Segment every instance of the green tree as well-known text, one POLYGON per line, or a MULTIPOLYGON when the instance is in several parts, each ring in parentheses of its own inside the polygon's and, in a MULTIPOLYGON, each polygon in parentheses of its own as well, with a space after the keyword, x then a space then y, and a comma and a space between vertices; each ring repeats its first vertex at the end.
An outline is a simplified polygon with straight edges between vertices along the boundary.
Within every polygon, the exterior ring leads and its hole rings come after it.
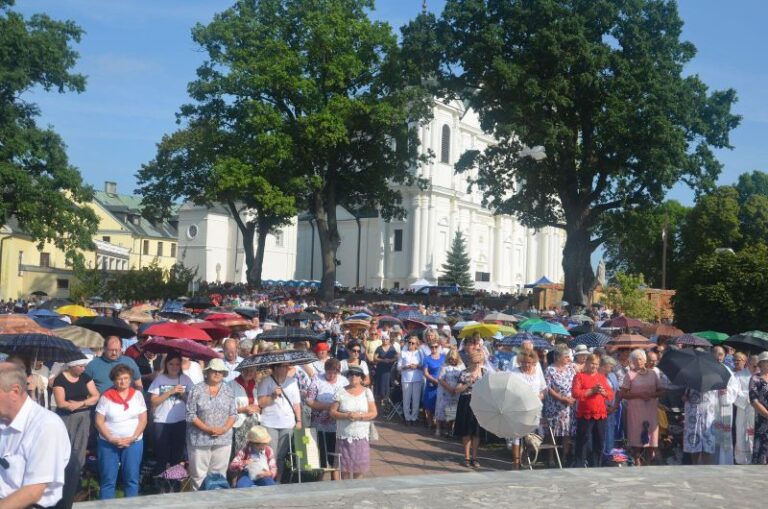
MULTIPOLYGON (((683 71, 696 52, 693 44, 681 40, 682 23, 675 2, 664 0, 448 0, 438 28, 445 54, 440 68, 421 71, 441 76, 444 87, 478 112, 483 129, 493 134, 499 141, 483 150, 466 151, 456 169, 477 169, 475 183, 485 190, 485 203, 497 212, 517 215, 525 226, 538 228, 549 226, 565 229, 567 236, 563 256, 565 279, 564 299, 573 303, 585 303, 595 281, 590 256, 604 241, 602 226, 607 212, 620 211, 662 202, 666 191, 681 180, 699 190, 712 187, 721 167, 711 149, 729 147, 729 133, 741 120, 730 112, 737 95, 733 90, 711 92, 699 78, 683 71)), ((421 58, 427 64, 435 59, 421 58)))
POLYGON ((712 253, 719 248, 727 248, 738 249, 742 240, 740 228, 738 193, 734 187, 723 185, 710 194, 700 196, 695 205, 688 215, 685 225, 682 229, 682 238, 684 249, 682 254, 685 263, 690 263, 700 256, 712 253))
POLYGON ((683 248, 679 233, 690 209, 671 199, 658 206, 628 211, 624 213, 610 213, 605 216, 605 233, 604 254, 608 273, 622 272, 632 274, 644 274, 650 286, 660 288, 662 280, 663 233, 666 229, 667 241, 667 288, 674 288, 676 276, 680 267, 680 259, 683 248))
POLYGON ((0 225, 15 217, 20 227, 39 243, 51 242, 66 253, 71 261, 82 262, 77 250, 82 248, 89 249, 93 248, 92 237, 99 223, 94 212, 87 204, 93 197, 93 190, 83 183, 78 170, 69 164, 64 143, 52 129, 39 127, 35 121, 41 112, 36 104, 22 99, 27 91, 35 88, 63 93, 67 90, 81 92, 85 87, 85 77, 71 71, 79 55, 70 46, 80 41, 82 31, 73 21, 56 21, 43 14, 36 14, 27 19, 11 9, 15 2, 11 0, 0 0, 0 225))
POLYGON ((745 173, 740 175, 735 186, 739 194, 739 200, 741 204, 745 204, 749 197, 755 195, 759 195, 768 196, 768 173, 755 170, 750 173, 745 173))
POLYGON ((768 294, 768 246, 763 244, 750 246, 735 254, 725 253, 710 253, 700 256, 683 273, 673 300, 676 322, 684 330, 720 330, 732 334, 749 330, 768 330, 768 300, 763 297, 768 294))
POLYGON ((646 285, 643 275, 635 275, 619 272, 614 275, 610 286, 606 290, 604 302, 611 309, 620 311, 627 316, 643 320, 651 320, 655 318, 655 310, 652 304, 647 298, 645 292, 646 285))
POLYGON ((457 230, 445 263, 442 266, 442 274, 439 279, 441 285, 457 285, 462 291, 473 290, 473 284, 470 269, 470 259, 467 250, 466 241, 461 231, 457 230))
POLYGON ((762 194, 754 194, 746 198, 741 207, 739 213, 739 218, 741 226, 742 240, 742 244, 745 248, 751 245, 764 244, 768 243, 768 195, 762 194))
POLYGON ((232 83, 220 101, 212 101, 212 108, 224 103, 246 103, 251 107, 247 120, 257 133, 279 135, 288 158, 286 175, 297 175, 303 182, 302 202, 317 222, 323 265, 321 299, 330 300, 333 295, 336 267, 336 253, 340 240, 336 216, 337 204, 353 209, 376 209, 386 219, 403 216, 402 196, 397 186, 411 185, 419 181, 411 170, 424 157, 419 150, 416 123, 427 115, 431 100, 419 85, 413 85, 395 36, 388 24, 369 20, 368 13, 373 7, 373 0, 277 0, 247 1, 243 0, 217 16, 207 27, 195 27, 194 36, 208 51, 212 59, 199 70, 193 93, 216 94, 223 79, 231 78, 232 83))

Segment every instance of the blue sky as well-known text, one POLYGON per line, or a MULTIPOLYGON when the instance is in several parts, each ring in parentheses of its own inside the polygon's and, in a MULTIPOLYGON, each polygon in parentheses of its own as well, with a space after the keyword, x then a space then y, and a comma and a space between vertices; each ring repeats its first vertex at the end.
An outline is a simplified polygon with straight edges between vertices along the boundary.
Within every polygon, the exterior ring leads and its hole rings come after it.
MULTIPOLYGON (((191 42, 190 29, 196 23, 208 23, 213 15, 231 5, 232 0, 17 0, 16 9, 26 14, 44 12, 57 19, 71 19, 87 31, 77 49, 80 54, 77 70, 88 76, 87 90, 81 94, 36 94, 32 97, 42 108, 41 124, 51 124, 66 142, 71 162, 80 169, 86 181, 100 190, 104 180, 115 180, 121 193, 134 190, 136 171, 154 156, 156 144, 163 134, 176 130, 175 115, 180 105, 187 101, 186 87, 205 55, 191 42)), ((764 92, 768 76, 768 62, 763 53, 766 46, 765 21, 768 17, 768 2, 761 0, 679 0, 679 7, 685 23, 684 37, 696 45, 699 53, 686 71, 699 74, 711 88, 736 88, 739 98, 735 111, 744 117, 741 126, 732 133, 731 140, 734 150, 718 153, 724 168, 720 181, 724 184, 733 183, 740 173, 755 169, 768 170, 768 152, 764 147, 768 121, 768 106, 764 92)), ((378 0, 375 16, 399 28, 420 11, 422 0, 378 0)), ((677 186, 669 196, 691 204, 693 194, 683 186, 677 186)), ((429 8, 439 13, 445 1, 429 0, 429 8)))

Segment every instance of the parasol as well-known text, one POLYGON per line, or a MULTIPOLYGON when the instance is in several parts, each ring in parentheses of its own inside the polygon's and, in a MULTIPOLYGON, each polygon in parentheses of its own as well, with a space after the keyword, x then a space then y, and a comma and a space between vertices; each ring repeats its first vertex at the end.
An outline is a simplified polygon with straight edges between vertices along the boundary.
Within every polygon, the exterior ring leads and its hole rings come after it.
POLYGON ((265 352, 256 354, 242 361, 234 370, 239 371, 250 368, 264 369, 278 365, 300 365, 312 363, 318 360, 314 353, 308 351, 292 350, 275 350, 277 351, 265 352))
POLYGON ((88 349, 103 348, 104 338, 98 333, 88 329, 74 325, 69 325, 55 330, 57 336, 70 341, 79 348, 90 348, 88 349))
POLYGON ((656 345, 640 334, 622 334, 610 340, 605 346, 615 349, 648 349, 656 345))
POLYGON ((206 309, 217 306, 216 305, 209 296, 194 296, 183 304, 183 307, 191 309, 206 309))
POLYGON ((730 371, 723 365, 716 361, 710 353, 691 350, 681 350, 671 349, 665 352, 658 364, 658 368, 667 376, 672 384, 693 389, 700 392, 726 388, 731 375, 730 371))
POLYGON ((643 327, 639 330, 644 336, 649 337, 655 336, 660 337, 676 337, 681 336, 685 333, 680 329, 672 325, 661 323, 658 323, 643 327))
POLYGON ((712 344, 706 340, 700 337, 694 335, 688 334, 684 334, 673 338, 671 342, 677 345, 683 345, 687 346, 708 348, 712 347, 712 344))
POLYGON ((762 331, 754 330, 729 337, 724 343, 725 345, 730 346, 738 350, 747 351, 751 353, 759 353, 764 351, 768 351, 768 333, 762 331))
POLYGON ((720 332, 708 330, 709 331, 705 331, 695 332, 692 335, 700 337, 705 339, 714 345, 719 344, 729 338, 728 334, 720 332))
POLYGON ((472 390, 470 405, 480 425, 486 430, 501 438, 515 438, 524 436, 534 431, 538 427, 541 417, 542 403, 535 391, 520 377, 508 372, 498 372, 488 374, 475 383, 472 390))
POLYGON ((203 330, 189 326, 185 324, 173 322, 162 322, 151 325, 142 331, 143 335, 154 336, 158 336, 175 339, 187 339, 203 341, 211 341, 211 337, 203 330))
POLYGON ((206 361, 224 356, 222 354, 204 345, 189 339, 175 339, 153 338, 143 344, 141 350, 159 354, 164 353, 178 352, 182 356, 195 360, 202 360, 206 361))
POLYGON ((92 310, 79 305, 74 304, 70 304, 57 308, 56 312, 60 314, 69 316, 73 318, 77 318, 91 316, 96 316, 96 312, 92 310))
POLYGON ((55 335, 52 331, 40 325, 30 317, 24 314, 4 314, 0 316, 0 334, 30 334, 55 335))
POLYGON ((70 341, 54 336, 43 334, 31 333, 29 334, 0 334, 0 351, 12 355, 16 355, 32 361, 55 362, 68 362, 85 358, 81 351, 70 341))
POLYGON ((260 341, 293 342, 309 341, 316 342, 324 338, 324 334, 319 334, 310 329, 295 327, 276 327, 260 334, 257 338, 260 341))
POLYGON ((120 338, 131 338, 137 335, 130 325, 120 318, 100 316, 94 317, 84 317, 77 320, 74 325, 95 331, 105 337, 112 336, 116 336, 120 338))
POLYGON ((203 330, 214 340, 220 340, 225 338, 230 335, 230 330, 226 327, 220 325, 215 322, 205 321, 195 322, 186 324, 191 327, 203 330))
POLYGON ((621 316, 607 321, 602 324, 602 327, 607 328, 618 328, 623 329, 638 328, 638 329, 647 325, 646 323, 636 319, 630 318, 625 316, 621 316))
POLYGON ((541 321, 533 324, 526 329, 524 329, 531 333, 546 334, 559 335, 570 336, 570 333, 564 328, 562 324, 558 323, 554 323, 545 321, 541 321))
POLYGON ((119 313, 119 317, 123 320, 130 323, 130 322, 142 324, 147 323, 154 321, 154 319, 149 313, 140 311, 136 311, 133 309, 119 313))
POLYGON ((590 348, 596 348, 601 347, 605 345, 611 341, 611 337, 601 333, 595 332, 589 332, 575 337, 573 341, 573 345, 582 344, 590 348))
POLYGON ((289 313, 282 316, 283 322, 290 321, 318 321, 322 319, 319 315, 312 313, 308 313, 304 311, 299 312, 289 313))
POLYGON ((259 317, 259 310, 254 308, 234 308, 234 312, 243 317, 249 319, 251 319, 259 317))
POLYGON ((463 339, 472 336, 475 332, 479 332, 482 338, 489 338, 498 333, 505 335, 511 335, 517 332, 513 327, 504 325, 483 323, 480 323, 466 326, 460 331, 458 338, 463 339))
POLYGON ((553 349, 553 345, 551 344, 543 338, 527 332, 523 332, 510 336, 504 337, 496 341, 496 345, 516 347, 521 347, 524 341, 529 341, 533 344, 533 348, 541 350, 549 350, 553 349))
POLYGON ((484 322, 504 322, 515 323, 520 320, 515 316, 499 312, 494 312, 486 315, 483 319, 484 322))

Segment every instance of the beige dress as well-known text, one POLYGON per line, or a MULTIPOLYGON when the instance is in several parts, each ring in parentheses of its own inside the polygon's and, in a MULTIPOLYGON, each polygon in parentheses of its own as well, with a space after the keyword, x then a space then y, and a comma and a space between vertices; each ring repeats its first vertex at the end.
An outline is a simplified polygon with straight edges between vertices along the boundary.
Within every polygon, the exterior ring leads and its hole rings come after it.
MULTIPOLYGON (((652 396, 648 401, 641 398, 624 400, 626 411, 626 433, 628 441, 630 447, 658 447, 659 428, 658 423, 658 398, 652 396)), ((624 379, 622 389, 627 390, 629 395, 655 395, 661 386, 661 381, 656 370, 647 370, 642 374, 636 371, 630 370, 624 379)))

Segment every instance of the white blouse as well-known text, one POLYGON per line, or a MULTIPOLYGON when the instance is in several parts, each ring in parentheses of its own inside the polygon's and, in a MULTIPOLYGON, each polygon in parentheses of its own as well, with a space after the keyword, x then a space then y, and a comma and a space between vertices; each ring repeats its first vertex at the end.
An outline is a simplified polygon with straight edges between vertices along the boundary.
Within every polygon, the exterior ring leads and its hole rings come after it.
MULTIPOLYGON (((366 388, 360 395, 354 396, 345 389, 342 388, 336 392, 333 400, 339 402, 338 412, 368 413, 368 403, 374 401, 374 396, 370 389, 366 388)), ((350 441, 369 438, 371 421, 338 420, 336 432, 337 439, 350 441)))

